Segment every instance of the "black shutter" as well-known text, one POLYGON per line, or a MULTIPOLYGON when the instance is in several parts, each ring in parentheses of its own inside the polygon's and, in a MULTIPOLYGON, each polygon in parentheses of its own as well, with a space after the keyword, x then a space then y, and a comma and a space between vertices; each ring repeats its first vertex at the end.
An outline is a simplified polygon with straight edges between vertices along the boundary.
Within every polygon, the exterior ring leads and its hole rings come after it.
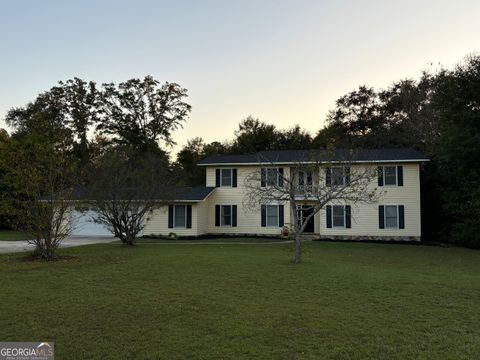
POLYGON ((379 209, 378 213, 379 219, 379 227, 380 229, 384 229, 385 227, 384 210, 384 206, 382 205, 380 205, 378 209, 379 209))
POLYGON ((383 180, 383 166, 378 166, 378 186, 382 186, 384 185, 383 180))
POLYGON ((351 228, 351 207, 350 205, 346 205, 345 208, 345 224, 346 228, 351 228))
POLYGON ((332 228, 332 209, 331 205, 327 205, 326 208, 326 224, 327 228, 332 228))
POLYGON ((266 185, 266 170, 265 168, 261 168, 261 187, 265 187, 266 185))
POLYGON ((220 187, 220 169, 216 169, 216 187, 220 187))
POLYGON ((325 171, 326 171, 326 184, 327 186, 331 186, 331 168, 329 167, 327 167, 325 171))
POLYGON ((283 187, 283 181, 284 169, 282 168, 278 168, 278 185, 279 187, 283 187))
POLYGON ((215 226, 220 226, 220 205, 215 205, 215 226))
POLYGON ((403 166, 397 166, 397 185, 399 186, 403 186, 403 166))
POLYGON ((345 174, 345 185, 348 185, 350 182, 350 167, 346 167, 344 168, 345 174))
POLYGON ((173 228, 174 210, 174 205, 169 205, 168 212, 168 228, 173 228))
POLYGON ((284 226, 284 205, 279 205, 279 226, 282 227, 284 226))
POLYGON ((232 227, 236 227, 237 225, 237 205, 232 205, 232 222, 231 220, 232 227))
POLYGON ((262 205, 261 208, 261 225, 262 227, 266 227, 266 205, 262 205))
POLYGON ((232 187, 237 187, 237 169, 232 169, 232 187))
POLYGON ((404 205, 400 205, 398 206, 399 222, 399 227, 400 229, 404 229, 405 227, 404 205))
POLYGON ((187 205, 186 208, 186 216, 187 214, 186 223, 186 228, 191 228, 192 226, 192 205, 187 205))

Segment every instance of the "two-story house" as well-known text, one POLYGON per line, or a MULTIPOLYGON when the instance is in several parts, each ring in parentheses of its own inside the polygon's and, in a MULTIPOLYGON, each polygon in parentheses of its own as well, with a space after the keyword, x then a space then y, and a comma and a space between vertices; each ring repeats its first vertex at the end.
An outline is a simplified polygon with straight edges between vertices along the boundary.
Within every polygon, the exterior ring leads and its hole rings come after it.
MULTIPOLYGON (((428 160, 425 155, 412 149, 371 149, 356 151, 348 161, 347 169, 343 150, 308 152, 310 158, 315 155, 315 160, 319 165, 317 170, 297 175, 299 183, 306 186, 329 186, 333 182, 345 182, 352 167, 372 168, 377 175, 371 182, 372 188, 378 189, 381 195, 375 203, 350 204, 346 203, 333 203, 326 206, 311 219, 304 231, 320 238, 363 240, 371 239, 380 240, 420 240, 421 234, 420 189, 420 166, 428 160), (343 166, 335 166, 336 161, 343 166)), ((242 155, 223 155, 213 156, 201 161, 198 165, 206 168, 206 186, 194 188, 178 197, 168 205, 158 209, 148 216, 143 234, 165 234, 174 233, 180 236, 223 235, 280 235, 284 225, 293 230, 291 208, 288 202, 262 204, 257 210, 245 206, 244 201, 248 189, 244 186, 246 178, 254 172, 263 169, 259 186, 266 186, 267 181, 282 181, 282 176, 287 177, 295 170, 295 165, 306 160, 305 151, 269 151, 256 154, 242 155), (268 171, 274 167, 275 171, 268 171)), ((305 218, 300 205, 297 210, 300 219, 305 218)))

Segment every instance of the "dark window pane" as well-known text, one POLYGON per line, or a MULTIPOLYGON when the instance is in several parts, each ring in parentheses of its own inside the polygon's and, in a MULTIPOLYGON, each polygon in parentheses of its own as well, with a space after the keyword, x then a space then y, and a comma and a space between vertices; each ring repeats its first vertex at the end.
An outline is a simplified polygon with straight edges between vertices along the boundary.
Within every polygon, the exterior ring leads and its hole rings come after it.
POLYGON ((344 185, 344 171, 343 167, 334 167, 331 169, 332 179, 332 185, 337 185, 335 186, 344 185))
POLYGON ((397 228, 398 226, 397 206, 385 206, 385 227, 388 228, 397 228))
POLYGON ((385 185, 396 185, 396 167, 394 166, 387 166, 385 167, 384 168, 384 181, 385 185))
POLYGON ((221 172, 221 186, 231 186, 232 184, 232 170, 230 169, 222 169, 221 172))
POLYGON ((266 207, 266 212, 267 218, 266 220, 267 226, 278 226, 278 206, 276 205, 269 205, 267 206, 266 207))
POLYGON ((231 224, 231 206, 229 205, 222 205, 221 208, 221 225, 224 226, 230 226, 231 224))
POLYGON ((345 225, 344 206, 339 205, 336 205, 332 206, 332 222, 334 227, 344 227, 345 225))
POLYGON ((175 215, 174 219, 175 227, 185 227, 186 225, 186 206, 184 205, 176 205, 175 208, 175 215))
POLYGON ((267 185, 274 186, 278 185, 278 170, 275 168, 268 168, 266 172, 266 177, 267 185))

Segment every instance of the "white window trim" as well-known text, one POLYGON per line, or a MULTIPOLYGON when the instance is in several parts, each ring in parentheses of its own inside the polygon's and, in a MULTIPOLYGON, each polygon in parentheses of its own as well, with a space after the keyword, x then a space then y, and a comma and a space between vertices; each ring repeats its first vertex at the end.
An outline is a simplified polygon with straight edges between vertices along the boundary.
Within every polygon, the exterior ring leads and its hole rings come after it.
POLYGON ((399 229, 399 205, 397 204, 384 204, 384 229, 389 230, 395 230, 399 229), (397 225, 396 227, 387 227, 386 214, 386 207, 388 206, 394 206, 396 207, 397 225))
POLYGON ((265 215, 265 223, 266 227, 275 228, 275 227, 279 227, 279 219, 280 221, 279 213, 280 205, 278 204, 266 204, 265 215), (268 207, 271 206, 276 206, 277 210, 277 224, 275 225, 268 225, 268 207))
POLYGON ((383 186, 392 187, 397 187, 398 185, 398 166, 394 165, 384 165, 382 166, 383 182, 383 186), (395 169, 395 184, 386 184, 386 173, 385 168, 387 168, 388 167, 394 167, 395 169))
POLYGON ((173 228, 186 228, 187 226, 187 205, 175 205, 174 204, 173 222, 173 228), (185 211, 184 216, 184 225, 182 226, 176 226, 176 208, 179 206, 180 206, 184 207, 185 211))
POLYGON ((219 204, 220 206, 220 222, 219 226, 222 227, 232 227, 233 218, 233 214, 232 210, 233 206, 230 204, 219 204), (223 224, 222 226, 222 221, 223 217, 222 215, 223 207, 225 206, 229 206, 230 208, 230 225, 227 225, 223 224))
POLYGON ((233 168, 221 168, 220 171, 220 187, 232 187, 233 185, 233 168), (224 185, 223 182, 223 171, 225 170, 229 170, 230 172, 230 184, 228 185, 224 185))
POLYGON ((331 217, 332 229, 334 228, 341 229, 345 229, 346 227, 346 214, 345 205, 330 205, 332 206, 331 217), (333 213, 334 213, 333 207, 335 206, 339 206, 343 207, 343 226, 335 226, 334 223, 334 217, 333 213))

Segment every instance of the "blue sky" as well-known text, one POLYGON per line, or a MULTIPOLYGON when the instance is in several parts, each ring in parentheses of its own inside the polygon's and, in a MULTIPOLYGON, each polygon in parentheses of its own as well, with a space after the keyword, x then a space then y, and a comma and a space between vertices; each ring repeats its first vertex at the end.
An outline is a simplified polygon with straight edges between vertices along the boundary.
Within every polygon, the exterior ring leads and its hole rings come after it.
POLYGON ((240 120, 250 114, 283 128, 297 123, 313 132, 322 127, 328 110, 333 108, 335 99, 362 84, 385 88, 392 81, 408 77, 418 77, 424 68, 438 68, 438 62, 449 68, 467 55, 480 49, 480 1, 272 1, 268 0, 246 1, 109 1, 0 0, 0 120, 0 126, 4 126, 3 118, 10 107, 23 105, 59 81, 76 76, 99 83, 124 80, 149 74, 162 81, 178 82, 189 90, 192 113, 184 128, 173 135, 180 146, 193 136, 203 136, 207 141, 231 138, 240 120))

